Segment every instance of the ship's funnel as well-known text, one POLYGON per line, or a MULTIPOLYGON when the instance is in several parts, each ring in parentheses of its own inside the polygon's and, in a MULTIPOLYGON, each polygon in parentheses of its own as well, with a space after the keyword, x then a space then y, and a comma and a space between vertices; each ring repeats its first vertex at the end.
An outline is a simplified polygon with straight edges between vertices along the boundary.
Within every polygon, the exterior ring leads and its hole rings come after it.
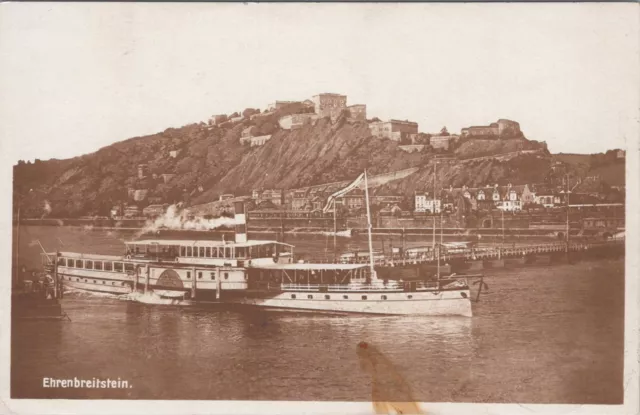
POLYGON ((234 202, 235 218, 235 243, 242 243, 247 242, 246 219, 244 202, 240 201, 234 202))

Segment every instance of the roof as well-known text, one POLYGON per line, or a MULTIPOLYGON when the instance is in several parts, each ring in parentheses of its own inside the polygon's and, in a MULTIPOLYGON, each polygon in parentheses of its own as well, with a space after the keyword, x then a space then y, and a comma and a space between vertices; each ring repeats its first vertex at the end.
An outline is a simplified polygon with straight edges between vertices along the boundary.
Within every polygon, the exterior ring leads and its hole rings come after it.
POLYGON ((368 267, 368 264, 346 264, 324 263, 292 263, 290 264, 271 264, 252 268, 272 270, 295 270, 300 271, 323 270, 349 270, 360 269, 368 267))
MULTIPOLYGON (((122 260, 124 256, 110 255, 104 255, 89 253, 65 252, 59 252, 59 255, 63 257, 70 258, 86 259, 93 260, 122 260)), ((51 253, 48 255, 55 255, 55 253, 51 253)))
POLYGON ((293 245, 275 241, 265 240, 251 240, 246 242, 238 243, 233 241, 211 240, 174 240, 152 239, 146 239, 148 240, 130 241, 126 242, 127 245, 150 245, 173 246, 213 247, 231 246, 238 247, 245 247, 258 246, 270 244, 275 244, 293 247, 293 245))

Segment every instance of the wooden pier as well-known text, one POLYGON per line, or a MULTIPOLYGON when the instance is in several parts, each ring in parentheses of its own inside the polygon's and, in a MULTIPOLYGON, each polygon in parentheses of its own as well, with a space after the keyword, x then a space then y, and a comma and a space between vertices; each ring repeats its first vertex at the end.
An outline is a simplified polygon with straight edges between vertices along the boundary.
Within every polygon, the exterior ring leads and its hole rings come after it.
MULTIPOLYGON (((440 254, 440 269, 443 274, 500 268, 513 266, 536 265, 548 265, 578 261, 583 259, 596 258, 615 257, 624 255, 624 239, 604 242, 589 242, 540 244, 511 247, 480 247, 464 249, 456 249, 455 252, 440 254)), ((381 278, 395 276, 399 276, 406 279, 419 274, 436 273, 437 263, 431 252, 412 258, 396 255, 375 260, 375 266, 381 278)), ((368 256, 358 258, 357 263, 368 263, 368 256)))

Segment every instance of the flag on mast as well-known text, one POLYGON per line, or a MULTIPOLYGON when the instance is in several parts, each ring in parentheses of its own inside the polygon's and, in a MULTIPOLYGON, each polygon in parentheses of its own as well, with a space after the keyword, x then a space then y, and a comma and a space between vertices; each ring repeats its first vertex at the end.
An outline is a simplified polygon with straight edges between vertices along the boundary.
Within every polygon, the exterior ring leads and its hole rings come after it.
POLYGON ((341 197, 358 187, 364 180, 365 173, 364 172, 350 184, 346 187, 334 193, 328 197, 327 202, 323 210, 324 214, 325 213, 332 211, 334 207, 335 201, 338 197, 341 197))

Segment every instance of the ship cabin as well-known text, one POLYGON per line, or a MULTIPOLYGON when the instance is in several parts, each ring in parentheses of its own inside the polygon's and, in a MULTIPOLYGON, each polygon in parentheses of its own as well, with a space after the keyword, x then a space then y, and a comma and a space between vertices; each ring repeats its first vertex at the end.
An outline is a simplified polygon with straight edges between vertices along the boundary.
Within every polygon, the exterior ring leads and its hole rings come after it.
POLYGON ((321 292, 329 290, 343 289, 351 283, 370 281, 369 265, 365 264, 306 263, 305 263, 291 263, 287 264, 273 264, 249 268, 248 273, 248 290, 287 290, 292 289, 304 291, 310 291, 317 290, 321 292))
POLYGON ((238 267, 280 263, 291 263, 293 256, 293 245, 275 241, 257 240, 241 242, 210 240, 141 240, 126 242, 126 252, 127 258, 136 258, 152 260, 159 262, 168 261, 180 263, 238 267))
MULTIPOLYGON (((366 263, 370 262, 370 255, 368 251, 358 251, 354 252, 349 252, 341 254, 339 258, 339 263, 343 264, 366 263)), ((373 254, 374 262, 379 262, 384 261, 385 257, 384 254, 378 251, 374 251, 373 254)))

